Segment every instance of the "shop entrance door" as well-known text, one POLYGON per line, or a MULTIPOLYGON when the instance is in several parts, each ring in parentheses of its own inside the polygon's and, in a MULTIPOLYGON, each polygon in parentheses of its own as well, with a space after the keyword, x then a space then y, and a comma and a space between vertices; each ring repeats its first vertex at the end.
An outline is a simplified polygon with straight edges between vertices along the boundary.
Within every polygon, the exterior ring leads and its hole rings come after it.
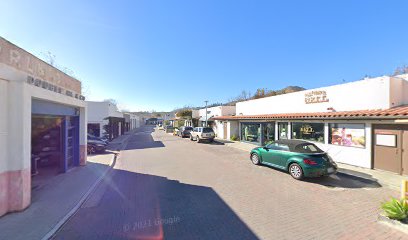
POLYGON ((374 129, 374 169, 380 169, 385 170, 393 172, 400 174, 402 173, 402 130, 378 129, 374 129))
POLYGON ((262 143, 262 145, 265 145, 270 143, 274 141, 275 139, 275 123, 273 122, 269 123, 264 123, 262 124, 263 128, 262 143))

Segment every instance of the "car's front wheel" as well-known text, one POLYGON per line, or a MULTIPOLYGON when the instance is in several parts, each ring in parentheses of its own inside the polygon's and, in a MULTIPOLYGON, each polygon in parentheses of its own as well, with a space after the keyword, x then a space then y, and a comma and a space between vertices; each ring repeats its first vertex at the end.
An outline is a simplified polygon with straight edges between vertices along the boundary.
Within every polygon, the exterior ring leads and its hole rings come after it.
POLYGON ((259 165, 260 163, 259 156, 255 153, 254 152, 251 156, 251 162, 255 165, 259 165))
POLYGON ((289 174, 294 178, 297 180, 301 180, 304 176, 303 170, 302 170, 301 166, 295 163, 294 163, 289 166, 289 174))

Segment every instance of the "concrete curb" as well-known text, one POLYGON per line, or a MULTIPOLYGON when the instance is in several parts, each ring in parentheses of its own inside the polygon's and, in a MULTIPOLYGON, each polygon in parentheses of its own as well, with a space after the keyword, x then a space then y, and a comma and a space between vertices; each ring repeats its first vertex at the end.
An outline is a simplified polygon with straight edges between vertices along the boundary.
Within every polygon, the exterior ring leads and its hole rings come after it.
POLYGON ((108 168, 96 181, 90 188, 82 197, 78 203, 51 229, 45 236, 40 239, 45 240, 47 240, 53 237, 64 224, 73 216, 88 198, 90 195, 102 181, 109 171, 112 169, 116 162, 118 154, 115 153, 110 163, 108 168))
POLYGON ((408 225, 397 220, 394 220, 380 214, 378 217, 377 221, 380 223, 389 227, 397 230, 402 232, 406 234, 408 234, 408 225))

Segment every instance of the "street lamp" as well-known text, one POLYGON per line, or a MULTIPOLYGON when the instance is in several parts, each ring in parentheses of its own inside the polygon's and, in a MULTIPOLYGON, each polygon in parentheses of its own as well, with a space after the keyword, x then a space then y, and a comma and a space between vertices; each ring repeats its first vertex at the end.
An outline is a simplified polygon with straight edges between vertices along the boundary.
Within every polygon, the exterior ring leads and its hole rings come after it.
POLYGON ((208 100, 207 100, 205 101, 204 101, 206 105, 205 106, 206 112, 206 116, 205 127, 209 126, 208 125, 207 120, 208 122, 207 115, 208 112, 207 111, 207 106, 208 100))

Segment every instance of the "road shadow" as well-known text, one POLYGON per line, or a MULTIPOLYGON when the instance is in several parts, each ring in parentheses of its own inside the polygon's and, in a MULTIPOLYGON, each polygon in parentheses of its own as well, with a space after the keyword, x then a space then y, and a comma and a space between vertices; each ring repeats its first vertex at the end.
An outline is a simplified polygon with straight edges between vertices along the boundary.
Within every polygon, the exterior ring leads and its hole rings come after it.
POLYGON ((79 210, 60 230, 53 239, 178 239, 259 239, 212 188, 188 184, 158 176, 138 173, 121 170, 112 170, 110 177, 103 182, 79 210))
POLYGON ((369 179, 356 176, 347 174, 341 172, 337 172, 335 175, 327 176, 329 177, 317 178, 313 178, 305 179, 305 181, 311 183, 315 184, 319 184, 326 187, 333 188, 379 188, 383 186, 375 179, 369 179))
MULTIPOLYGON (((302 181, 313 184, 318 184, 330 188, 346 188, 350 189, 363 188, 379 188, 383 186, 374 178, 370 179, 360 177, 343 173, 338 171, 336 174, 329 176, 324 177, 304 178, 302 181)), ((288 175, 288 177, 291 177, 287 171, 269 166, 263 164, 263 166, 275 171, 279 171, 288 175)))
POLYGON ((214 142, 222 143, 224 145, 226 143, 233 143, 235 142, 223 139, 215 139, 214 142))

